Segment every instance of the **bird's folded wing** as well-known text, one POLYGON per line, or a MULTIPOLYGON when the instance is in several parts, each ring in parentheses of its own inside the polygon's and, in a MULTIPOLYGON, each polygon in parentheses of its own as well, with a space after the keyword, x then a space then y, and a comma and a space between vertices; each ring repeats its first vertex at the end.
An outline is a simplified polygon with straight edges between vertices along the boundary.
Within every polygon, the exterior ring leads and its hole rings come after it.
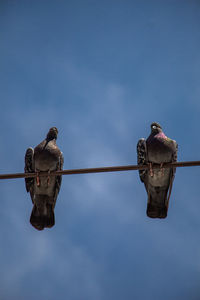
MULTIPOLYGON (((138 141, 137 146, 137 161, 138 165, 146 165, 147 163, 147 153, 146 140, 143 138, 142 138, 138 141)), ((146 174, 147 174, 147 170, 139 170, 139 173, 140 179, 143 183, 144 182, 146 174)))

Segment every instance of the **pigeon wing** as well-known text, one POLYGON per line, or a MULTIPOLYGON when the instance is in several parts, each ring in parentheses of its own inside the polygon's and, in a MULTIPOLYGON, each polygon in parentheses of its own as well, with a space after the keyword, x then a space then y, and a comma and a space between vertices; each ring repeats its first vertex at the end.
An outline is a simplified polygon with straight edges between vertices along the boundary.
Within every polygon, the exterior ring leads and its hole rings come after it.
MULTIPOLYGON (((34 153, 34 149, 30 147, 30 148, 27 149, 25 155, 25 167, 24 169, 25 173, 34 173, 34 162, 33 157, 34 153)), ((33 202, 33 194, 34 182, 34 178, 32 177, 33 178, 29 177, 31 178, 25 178, 25 184, 27 192, 30 192, 31 198, 33 202)))
MULTIPOLYGON (((170 178, 168 190, 168 194, 167 205, 168 205, 171 194, 172 188, 173 183, 176 171, 176 168, 172 168, 170 174, 170 178)), ((177 162, 177 161, 178 145, 174 139, 173 142, 173 149, 172 158, 172 162, 177 162)))
POLYGON ((178 146, 178 145, 175 140, 173 140, 174 150, 173 148, 172 158, 172 162, 176 162, 177 160, 178 146))
MULTIPOLYGON (((61 187, 62 179, 62 175, 57 175, 59 176, 56 176, 55 194, 54 195, 54 203, 55 203, 59 192, 61 187)), ((58 167, 57 171, 58 169, 58 171, 63 170, 64 159, 63 154, 64 153, 60 152, 59 162, 58 167)))
MULTIPOLYGON (((138 141, 137 146, 137 161, 138 165, 146 165, 147 163, 147 151, 146 140, 143 138, 142 138, 138 141)), ((145 179, 147 174, 147 170, 143 169, 145 170, 139 170, 140 181, 145 182, 145 179)))

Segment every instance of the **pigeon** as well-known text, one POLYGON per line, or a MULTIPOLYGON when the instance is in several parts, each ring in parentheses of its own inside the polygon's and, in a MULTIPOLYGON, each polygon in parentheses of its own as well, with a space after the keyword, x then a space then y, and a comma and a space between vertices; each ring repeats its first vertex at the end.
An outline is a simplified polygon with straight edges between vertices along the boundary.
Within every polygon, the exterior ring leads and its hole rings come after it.
POLYGON ((25 173, 37 173, 36 177, 29 178, 25 178, 25 184, 27 192, 29 192, 33 203, 33 207, 32 212, 30 218, 30 224, 38 230, 42 230, 45 228, 50 228, 54 226, 55 222, 54 209, 59 191, 61 186, 62 177, 61 175, 55 176, 40 176, 40 172, 46 171, 47 172, 62 170, 64 161, 63 155, 62 153, 56 144, 57 134, 58 136, 58 129, 55 127, 51 127, 45 139, 38 145, 34 149, 30 147, 26 150, 25 157, 25 167, 24 169, 25 173))
POLYGON ((144 184, 148 195, 147 210, 146 212, 148 217, 153 218, 167 218, 169 200, 171 193, 173 181, 175 176, 176 168, 163 168, 163 163, 177 162, 177 157, 178 145, 175 140, 173 140, 167 137, 162 130, 162 127, 157 123, 155 122, 151 124, 151 133, 147 139, 147 141, 143 138, 138 141, 137 146, 137 159, 138 165, 150 165, 150 170, 147 169, 143 170, 139 170, 140 179, 144 184), (159 164, 161 168, 153 169, 153 165, 159 164))

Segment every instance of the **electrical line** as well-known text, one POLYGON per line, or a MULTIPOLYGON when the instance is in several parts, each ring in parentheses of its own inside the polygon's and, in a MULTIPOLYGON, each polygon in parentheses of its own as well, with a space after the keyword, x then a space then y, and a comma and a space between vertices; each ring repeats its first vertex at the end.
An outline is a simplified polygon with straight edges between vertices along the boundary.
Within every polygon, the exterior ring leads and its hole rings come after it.
MULTIPOLYGON (((39 173, 39 176, 43 177, 44 176, 67 175, 80 174, 94 173, 111 172, 118 172, 123 171, 140 170, 149 169, 149 165, 128 165, 126 166, 121 166, 101 167, 93 168, 73 169, 65 170, 48 172, 30 173, 20 173, 4 174, 0 174, 0 180, 2 179, 6 179, 25 178, 36 177, 39 173)), ((185 167, 200 166, 200 161, 184 161, 186 162, 182 162, 164 163, 162 167, 162 168, 181 167, 185 167)), ((160 168, 160 164, 153 164, 151 168, 156 169, 160 168)))

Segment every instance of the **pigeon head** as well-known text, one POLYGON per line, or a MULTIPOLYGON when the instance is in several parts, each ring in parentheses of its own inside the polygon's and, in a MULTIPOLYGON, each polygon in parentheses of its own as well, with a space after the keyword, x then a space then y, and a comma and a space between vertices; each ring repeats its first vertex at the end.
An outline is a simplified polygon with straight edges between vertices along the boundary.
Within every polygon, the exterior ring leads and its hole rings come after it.
POLYGON ((151 133, 156 134, 160 132, 162 132, 162 128, 160 124, 156 122, 153 122, 151 125, 151 133))
POLYGON ((55 127, 51 127, 53 128, 50 128, 46 138, 48 141, 55 139, 57 139, 58 131, 59 130, 55 127))

